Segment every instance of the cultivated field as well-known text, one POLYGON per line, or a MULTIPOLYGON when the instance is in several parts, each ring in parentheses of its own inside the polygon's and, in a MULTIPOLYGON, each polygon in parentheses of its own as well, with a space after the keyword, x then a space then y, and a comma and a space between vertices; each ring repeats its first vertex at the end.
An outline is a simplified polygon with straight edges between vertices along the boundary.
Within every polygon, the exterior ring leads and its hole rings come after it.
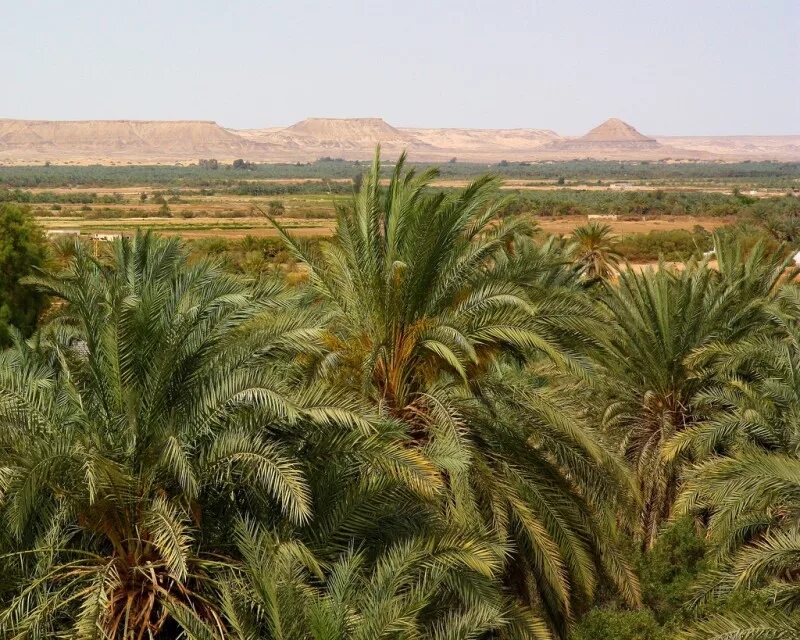
MULTIPOLYGON (((295 235, 318 239, 333 235, 338 207, 348 206, 367 163, 327 159, 305 164, 248 164, 244 170, 221 164, 212 169, 200 163, 189 166, 98 166, 0 167, 0 201, 25 204, 50 237, 78 234, 84 237, 130 235, 141 228, 194 241, 207 252, 209 242, 222 242, 238 256, 237 263, 252 262, 256 252, 271 264, 282 264, 291 257, 281 251, 272 217, 295 235), (262 241, 255 249, 249 241, 262 241)), ((569 235, 595 214, 610 226, 624 257, 634 263, 650 263, 662 256, 676 261, 709 249, 709 233, 722 227, 744 223, 771 229, 791 240, 800 189, 800 165, 773 163, 629 163, 582 161, 559 163, 515 163, 506 161, 493 164, 446 163, 438 165, 439 173, 430 188, 456 194, 478 176, 490 173, 497 176, 505 202, 503 215, 518 215, 535 222, 542 235, 569 235)), ((383 166, 384 185, 393 167, 390 161, 383 166)), ((415 167, 420 172, 430 169, 430 164, 415 167)))
MULTIPOLYGON (((176 235, 186 238, 218 237, 232 239, 248 236, 265 237, 277 237, 278 232, 265 216, 240 218, 204 217, 190 219, 172 218, 143 218, 86 220, 81 218, 65 217, 56 219, 45 217, 37 220, 47 230, 62 230, 75 229, 87 234, 102 233, 128 233, 140 228, 152 229, 167 235, 176 235)), ((617 234, 646 233, 652 231, 691 230, 699 225, 710 231, 734 222, 729 218, 687 217, 677 218, 649 219, 638 221, 606 221, 617 234)), ((335 220, 331 218, 297 218, 290 214, 276 218, 280 224, 296 235, 322 237, 331 235, 335 227, 335 220)), ((555 218, 539 218, 535 220, 542 232, 556 234, 569 234, 577 227, 586 223, 586 216, 566 216, 555 218)))

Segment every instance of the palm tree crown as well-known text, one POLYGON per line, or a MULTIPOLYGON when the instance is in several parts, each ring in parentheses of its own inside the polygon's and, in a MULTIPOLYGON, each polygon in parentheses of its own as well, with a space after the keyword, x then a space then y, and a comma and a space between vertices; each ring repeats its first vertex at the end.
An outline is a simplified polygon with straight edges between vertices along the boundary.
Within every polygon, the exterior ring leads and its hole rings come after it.
POLYGON ((34 281, 42 290, 64 302, 60 316, 48 331, 0 356, 1 517, 19 546, 33 550, 22 559, 35 578, 21 583, 16 597, 0 618, 3 628, 32 637, 49 637, 64 616, 79 611, 72 630, 78 636, 99 628, 109 638, 157 636, 175 626, 174 610, 188 608, 204 619, 215 619, 215 608, 209 604, 210 582, 221 559, 202 554, 200 532, 223 542, 234 518, 243 513, 269 514, 269 521, 301 526, 311 518, 311 494, 295 448, 279 433, 300 424, 326 423, 336 411, 302 397, 287 385, 288 364, 281 356, 292 352, 293 334, 304 330, 296 314, 288 314, 279 288, 268 285, 254 288, 207 263, 189 265, 178 242, 141 235, 116 244, 109 264, 100 264, 79 247, 70 268, 63 274, 38 276, 34 281), (206 526, 204 512, 214 508, 215 527, 206 526))
POLYGON ((591 221, 584 225, 576 228, 572 235, 575 246, 576 263, 582 276, 588 280, 606 280, 617 274, 619 270, 619 265, 622 259, 619 253, 614 248, 615 238, 610 225, 591 221))
POLYGON ((408 448, 422 452, 440 471, 443 489, 440 508, 448 521, 478 526, 510 547, 503 579, 509 593, 515 594, 518 613, 531 619, 536 611, 557 634, 564 635, 575 601, 593 592, 600 581, 609 579, 634 603, 639 600, 635 578, 616 551, 616 520, 600 516, 614 500, 621 506, 631 499, 624 470, 585 422, 579 408, 570 403, 559 406, 543 381, 556 370, 581 375, 587 362, 579 349, 597 315, 557 261, 554 248, 544 253, 530 249, 529 225, 517 219, 500 219, 495 180, 482 178, 456 194, 433 193, 427 188, 435 173, 406 171, 401 157, 386 188, 382 189, 378 156, 350 207, 340 210, 335 240, 318 249, 281 231, 288 245, 309 270, 310 284, 327 319, 322 355, 312 369, 312 375, 332 378, 363 393, 381 413, 405 426, 408 448))

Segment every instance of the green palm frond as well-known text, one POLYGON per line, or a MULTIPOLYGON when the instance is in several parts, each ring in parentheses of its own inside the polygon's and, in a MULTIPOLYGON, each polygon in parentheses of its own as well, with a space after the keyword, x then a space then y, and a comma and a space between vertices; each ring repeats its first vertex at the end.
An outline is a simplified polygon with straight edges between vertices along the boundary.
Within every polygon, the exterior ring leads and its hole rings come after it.
POLYGON ((732 613, 717 616, 707 621, 698 624, 679 636, 682 640, 797 640, 800 636, 798 629, 798 620, 785 616, 778 612, 770 614, 732 613))
POLYGON ((378 437, 368 412, 350 396, 321 388, 307 392, 299 382, 306 353, 322 351, 320 316, 313 311, 295 313, 296 295, 273 283, 250 284, 207 262, 190 263, 180 242, 141 234, 114 243, 108 263, 94 259, 79 245, 65 272, 40 274, 30 282, 61 300, 57 321, 34 338, 0 355, 0 514, 4 530, 14 534, 13 549, 23 553, 24 569, 2 614, 5 635, 53 637, 71 625, 78 637, 152 637, 177 625, 194 637, 224 637, 219 611, 222 606, 218 576, 237 559, 205 553, 203 543, 222 550, 230 547, 235 517, 252 515, 285 527, 301 527, 312 518, 311 487, 306 477, 315 461, 304 455, 300 432, 310 443, 337 432, 328 444, 359 450, 359 442, 378 437), (31 584, 22 578, 29 565, 37 577, 31 584))
POLYGON ((663 266, 639 273, 630 268, 621 274, 617 285, 608 285, 604 301, 613 323, 600 356, 607 399, 602 421, 608 430, 617 434, 638 474, 644 503, 641 522, 645 547, 652 545, 661 524, 670 516, 685 465, 703 456, 716 454, 748 430, 751 437, 766 440, 774 437, 766 416, 758 417, 749 407, 721 414, 713 409, 754 395, 747 387, 757 381, 740 381, 721 390, 720 375, 723 370, 741 373, 741 363, 781 326, 780 313, 782 290, 778 285, 787 273, 785 257, 766 254, 760 245, 745 255, 740 245, 723 241, 718 235, 714 244, 722 262, 719 272, 709 268, 706 262, 691 261, 681 272, 663 266))
MULTIPOLYGON (((382 187, 378 154, 351 205, 340 208, 334 240, 315 248, 279 229, 289 247, 311 272, 310 285, 327 316, 327 352, 318 358, 315 379, 327 379, 364 396, 378 413, 398 427, 396 447, 383 446, 371 463, 383 472, 383 479, 356 484, 344 500, 373 502, 394 478, 429 503, 407 511, 493 535, 495 544, 508 549, 502 580, 507 594, 539 621, 531 625, 541 635, 540 621, 560 635, 566 634, 574 601, 593 594, 602 580, 617 587, 634 605, 639 600, 637 579, 614 547, 619 539, 613 515, 635 490, 621 461, 607 452, 574 405, 563 411, 556 396, 541 388, 526 393, 525 386, 543 387, 533 370, 550 370, 547 376, 587 380, 591 365, 587 352, 598 347, 595 335, 604 320, 585 291, 580 272, 573 264, 573 249, 553 239, 541 246, 532 240, 533 225, 521 218, 502 218, 496 178, 480 178, 458 192, 446 194, 430 189, 433 173, 416 174, 400 157, 386 187, 382 187), (516 385, 499 383, 503 376, 516 380, 516 385)), ((358 506, 325 508, 318 524, 326 539, 361 530, 381 540, 358 506)), ((422 631, 405 626, 402 633, 417 635, 422 631)))
POLYGON ((602 280, 607 280, 618 274, 622 257, 613 247, 616 240, 610 225, 591 221, 585 225, 578 227, 573 231, 572 238, 575 245, 575 261, 580 274, 589 281, 602 280))

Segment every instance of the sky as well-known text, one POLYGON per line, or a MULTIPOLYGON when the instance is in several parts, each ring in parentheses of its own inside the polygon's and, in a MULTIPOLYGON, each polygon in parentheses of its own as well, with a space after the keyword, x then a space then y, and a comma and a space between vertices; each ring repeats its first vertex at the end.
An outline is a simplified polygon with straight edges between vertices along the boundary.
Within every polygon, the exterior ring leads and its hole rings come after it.
POLYGON ((566 136, 581 134, 609 117, 620 117, 648 135, 800 134, 800 0, 403 0, 337 1, 173 0, 0 0, 0 117, 34 119, 203 119, 234 128, 285 126, 307 117, 382 117, 395 127, 548 128, 566 136))

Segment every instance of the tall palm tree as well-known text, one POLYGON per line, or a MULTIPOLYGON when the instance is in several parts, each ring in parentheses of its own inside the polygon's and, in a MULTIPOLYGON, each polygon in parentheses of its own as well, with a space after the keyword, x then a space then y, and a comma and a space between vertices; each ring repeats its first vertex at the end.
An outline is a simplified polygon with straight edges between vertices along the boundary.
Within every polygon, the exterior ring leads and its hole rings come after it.
POLYGON ((319 247, 290 236, 276 223, 287 244, 308 270, 310 285, 328 316, 323 355, 308 364, 311 375, 357 389, 386 417, 404 426, 402 439, 409 450, 422 452, 438 468, 443 487, 440 510, 450 522, 477 525, 511 546, 505 571, 505 584, 521 605, 541 616, 555 633, 563 637, 576 602, 593 594, 599 582, 610 581, 633 603, 639 601, 635 579, 616 551, 614 511, 630 499, 625 485, 613 482, 625 474, 617 459, 605 453, 600 437, 587 428, 577 407, 560 407, 550 391, 548 366, 582 376, 587 362, 581 350, 597 313, 547 259, 537 275, 516 256, 531 253, 524 220, 500 218, 495 179, 481 178, 457 194, 434 193, 428 187, 435 173, 407 171, 401 156, 386 188, 382 190, 379 154, 351 206, 340 210, 335 239, 319 247), (553 288, 543 285, 554 278, 561 283, 553 288))
POLYGON ((740 298, 746 313, 748 303, 763 301, 771 302, 781 292, 784 284, 794 282, 800 272, 794 262, 791 251, 784 245, 771 249, 765 240, 760 240, 753 246, 747 247, 745 243, 721 232, 716 232, 713 237, 714 248, 713 253, 721 280, 733 289, 740 298))
POLYGON ((519 220, 499 221, 495 179, 481 178, 456 197, 424 192, 435 172, 431 170, 420 175, 404 171, 404 157, 399 160, 387 190, 380 189, 380 161, 378 156, 352 207, 340 211, 335 242, 325 243, 320 250, 283 232, 287 244, 307 266, 313 288, 330 307, 332 315, 329 325, 330 352, 319 365, 321 373, 340 371, 359 380, 389 412, 404 417, 418 389, 426 387, 428 368, 432 374, 445 368, 463 379, 483 361, 476 348, 489 352, 497 346, 522 351, 545 344, 534 327, 535 316, 518 284, 494 277, 485 264, 524 230, 525 224, 519 220))
POLYGON ((233 520, 248 513, 273 526, 302 527, 312 517, 312 495, 303 463, 303 434, 326 431, 329 451, 341 437, 336 431, 370 430, 344 396, 336 402, 319 390, 300 390, 291 385, 293 355, 314 331, 276 285, 251 286, 208 263, 189 264, 179 242, 141 235, 115 243, 110 263, 99 263, 80 246, 66 273, 36 277, 33 283, 62 303, 60 317, 37 337, 0 355, 0 524, 11 546, 20 578, 0 613, 3 637, 48 638, 54 636, 124 638, 174 637, 189 611, 197 621, 223 624, 213 600, 215 576, 227 561, 233 520))
POLYGON ((582 276, 588 280, 606 280, 617 275, 622 257, 615 249, 614 244, 616 240, 610 225, 591 221, 584 225, 576 228, 571 235, 575 245, 575 256, 576 264, 582 276))
POLYGON ((696 377, 686 364, 686 358, 702 345, 726 337, 726 309, 717 307, 711 272, 706 268, 689 269, 679 274, 662 267, 658 271, 650 270, 639 273, 629 270, 621 274, 617 285, 608 288, 604 300, 612 320, 607 343, 600 360, 607 399, 603 417, 605 427, 618 435, 637 475, 643 500, 641 523, 645 548, 654 543, 660 525, 669 515, 678 487, 678 464, 661 459, 662 446, 676 434, 697 421, 691 400, 702 387, 702 380, 696 377))
POLYGON ((754 331, 741 333, 737 340, 717 341, 697 350, 688 359, 687 364, 694 369, 708 372, 710 384, 693 399, 697 410, 708 418, 679 434, 666 446, 665 457, 675 458, 690 452, 697 461, 752 445, 769 450, 783 450, 797 446, 796 417, 800 395, 795 376, 800 365, 800 337, 797 321, 800 316, 800 293, 794 282, 798 272, 784 252, 767 253, 764 243, 758 243, 746 255, 739 243, 725 242, 718 235, 715 239, 715 250, 721 282, 727 286, 739 315, 730 317, 733 323, 756 312, 748 321, 754 331))
POLYGON ((717 255, 722 256, 720 272, 708 267, 706 262, 690 262, 683 271, 674 271, 663 266, 640 273, 630 270, 621 274, 617 285, 608 287, 603 299, 611 318, 606 348, 598 354, 608 398, 603 419, 607 428, 617 433, 637 473, 644 502, 641 521, 645 547, 652 545, 662 522, 668 518, 679 487, 680 460, 664 455, 666 445, 684 431, 697 425, 703 417, 695 403, 696 397, 714 385, 714 378, 707 366, 714 348, 721 344, 731 344, 771 327, 774 316, 767 310, 777 294, 776 284, 782 272, 783 256, 775 261, 754 250, 750 262, 728 260, 733 251, 718 238, 717 255))

